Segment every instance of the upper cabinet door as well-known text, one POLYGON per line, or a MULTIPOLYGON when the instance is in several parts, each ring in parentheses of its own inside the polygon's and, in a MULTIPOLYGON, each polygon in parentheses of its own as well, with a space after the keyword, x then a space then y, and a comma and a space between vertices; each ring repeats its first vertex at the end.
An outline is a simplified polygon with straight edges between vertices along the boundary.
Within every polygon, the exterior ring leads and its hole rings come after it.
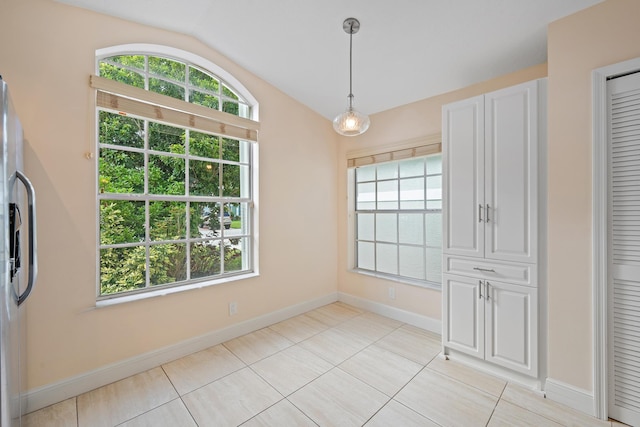
POLYGON ((485 95, 485 252, 485 258, 532 263, 537 262, 537 211, 538 189, 537 185, 538 157, 538 82, 534 81, 490 93, 485 95))
POLYGON ((443 195, 444 210, 443 223, 445 240, 443 249, 445 253, 465 256, 484 257, 484 175, 485 171, 484 158, 484 96, 473 98, 446 105, 443 109, 443 125, 442 129, 443 147, 443 187, 447 189, 443 195))

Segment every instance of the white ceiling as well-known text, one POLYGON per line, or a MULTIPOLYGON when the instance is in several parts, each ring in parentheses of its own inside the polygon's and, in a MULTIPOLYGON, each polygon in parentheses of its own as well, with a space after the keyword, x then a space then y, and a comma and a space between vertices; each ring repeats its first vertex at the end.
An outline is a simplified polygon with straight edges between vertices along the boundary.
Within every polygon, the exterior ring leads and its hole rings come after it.
POLYGON ((603 0, 141 0, 57 0, 65 3, 145 24, 191 35, 327 118, 332 118, 346 108, 349 89, 349 35, 341 28, 345 18, 356 17, 361 23, 361 29, 353 38, 353 89, 355 106, 361 112, 371 114, 460 88, 546 61, 546 26, 553 21, 595 4, 603 0))

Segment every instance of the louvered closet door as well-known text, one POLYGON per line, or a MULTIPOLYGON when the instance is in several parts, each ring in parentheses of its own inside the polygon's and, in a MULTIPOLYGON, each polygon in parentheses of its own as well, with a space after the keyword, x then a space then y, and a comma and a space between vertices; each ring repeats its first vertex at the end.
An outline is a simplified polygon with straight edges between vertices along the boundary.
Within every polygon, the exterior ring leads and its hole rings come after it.
POLYGON ((609 111, 609 250, 609 416, 631 425, 640 426, 640 73, 636 73, 608 81, 609 111))

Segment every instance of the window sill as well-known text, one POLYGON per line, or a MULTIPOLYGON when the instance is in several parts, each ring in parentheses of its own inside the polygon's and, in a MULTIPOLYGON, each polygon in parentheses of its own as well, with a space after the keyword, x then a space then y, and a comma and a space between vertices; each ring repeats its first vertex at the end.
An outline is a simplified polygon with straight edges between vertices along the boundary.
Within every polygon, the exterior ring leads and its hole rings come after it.
POLYGON ((376 278, 409 285, 427 289, 430 289, 438 291, 442 290, 441 284, 438 283, 407 278, 379 273, 374 272, 366 270, 356 269, 349 269, 348 272, 353 273, 360 274, 376 278))
POLYGON ((196 283, 171 287, 144 292, 120 296, 105 297, 96 301, 96 308, 106 307, 129 302, 164 296, 176 293, 203 288, 217 285, 260 276, 256 271, 249 273, 212 280, 196 283))

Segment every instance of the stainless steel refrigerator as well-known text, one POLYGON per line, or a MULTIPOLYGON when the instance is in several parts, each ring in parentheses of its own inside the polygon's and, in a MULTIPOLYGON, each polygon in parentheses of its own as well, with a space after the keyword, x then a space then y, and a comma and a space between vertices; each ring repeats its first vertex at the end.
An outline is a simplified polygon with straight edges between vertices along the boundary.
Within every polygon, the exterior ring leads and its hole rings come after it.
POLYGON ((25 321, 25 302, 33 289, 37 274, 35 208, 35 195, 33 187, 22 171, 22 158, 23 130, 12 104, 7 85, 0 76, 0 200, 1 204, 0 209, 0 427, 20 427, 22 415, 25 411, 25 401, 22 395, 25 385, 25 321))

